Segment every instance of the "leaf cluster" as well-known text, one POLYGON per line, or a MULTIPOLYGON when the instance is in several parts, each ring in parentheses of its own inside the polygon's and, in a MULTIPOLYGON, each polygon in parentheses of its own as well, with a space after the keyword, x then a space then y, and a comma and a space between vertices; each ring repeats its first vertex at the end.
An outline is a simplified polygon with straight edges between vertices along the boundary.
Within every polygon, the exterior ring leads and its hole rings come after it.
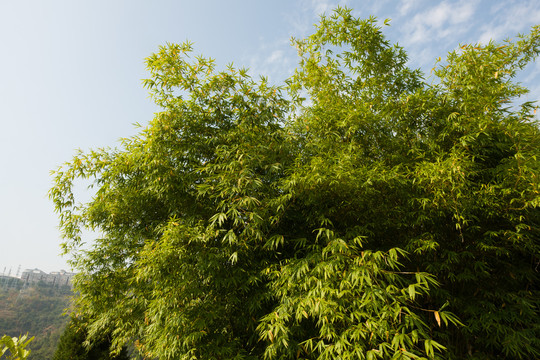
POLYGON ((0 350, 0 357, 5 357, 9 360, 26 360, 30 354, 30 350, 27 349, 28 344, 34 339, 33 337, 28 339, 26 334, 22 336, 16 337, 10 337, 5 335, 0 338, 0 344, 2 347, 0 350))

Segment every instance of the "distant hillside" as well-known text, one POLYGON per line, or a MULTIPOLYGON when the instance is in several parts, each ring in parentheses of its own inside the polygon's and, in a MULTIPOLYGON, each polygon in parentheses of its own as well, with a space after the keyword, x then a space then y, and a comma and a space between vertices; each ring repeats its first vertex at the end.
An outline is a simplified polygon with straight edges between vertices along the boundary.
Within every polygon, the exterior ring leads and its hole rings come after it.
POLYGON ((62 315, 69 306, 71 291, 69 286, 59 287, 41 283, 30 285, 24 285, 22 281, 4 279, 0 279, 0 336, 4 334, 15 336, 27 333, 35 338, 30 347, 32 351, 29 360, 50 360, 53 355, 57 342, 68 320, 67 316, 62 315))

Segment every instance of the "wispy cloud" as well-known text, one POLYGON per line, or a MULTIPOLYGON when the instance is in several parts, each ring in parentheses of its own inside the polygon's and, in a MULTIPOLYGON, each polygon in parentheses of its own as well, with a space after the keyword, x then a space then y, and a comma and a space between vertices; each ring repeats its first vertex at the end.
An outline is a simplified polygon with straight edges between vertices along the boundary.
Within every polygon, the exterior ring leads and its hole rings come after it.
POLYGON ((271 84, 281 84, 283 80, 291 76, 297 62, 296 50, 292 48, 288 39, 279 39, 281 40, 268 43, 261 40, 261 45, 257 52, 245 57, 243 62, 249 64, 250 73, 255 79, 260 75, 267 77, 271 84))
POLYGON ((401 0, 401 3, 399 7, 398 6, 398 11, 400 16, 404 16, 408 14, 418 3, 418 1, 414 0, 401 0))
POLYGON ((335 2, 326 0, 311 0, 311 9, 315 16, 323 14, 328 14, 335 6, 335 2))
MULTIPOLYGON (((475 12, 478 1, 473 1, 461 0, 463 1, 451 2, 445 1, 416 14, 411 20, 406 23, 405 30, 407 34, 406 41, 409 44, 415 44, 435 40, 441 40, 467 31, 470 26, 470 20, 475 12)), ((405 11, 408 11, 409 3, 405 2, 405 11)))
POLYGON ((493 8, 490 13, 491 21, 481 27, 481 32, 477 41, 484 44, 488 43, 491 39, 499 41, 506 37, 514 35, 521 32, 527 32, 529 27, 540 23, 540 8, 536 1, 514 1, 505 6, 501 5, 493 8))

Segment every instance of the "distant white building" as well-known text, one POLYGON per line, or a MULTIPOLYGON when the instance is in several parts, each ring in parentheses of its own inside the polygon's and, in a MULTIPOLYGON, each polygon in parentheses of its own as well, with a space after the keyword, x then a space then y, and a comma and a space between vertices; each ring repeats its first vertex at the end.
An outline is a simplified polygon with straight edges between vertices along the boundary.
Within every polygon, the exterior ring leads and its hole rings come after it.
POLYGON ((35 284, 40 282, 54 286, 71 286, 71 280, 75 273, 67 272, 63 270, 56 272, 46 273, 39 269, 35 268, 36 269, 30 269, 24 270, 21 276, 21 279, 25 285, 31 284, 35 284))
POLYGON ((10 276, 8 275, 0 274, 0 286, 6 288, 16 287, 21 284, 21 280, 17 277, 10 276))

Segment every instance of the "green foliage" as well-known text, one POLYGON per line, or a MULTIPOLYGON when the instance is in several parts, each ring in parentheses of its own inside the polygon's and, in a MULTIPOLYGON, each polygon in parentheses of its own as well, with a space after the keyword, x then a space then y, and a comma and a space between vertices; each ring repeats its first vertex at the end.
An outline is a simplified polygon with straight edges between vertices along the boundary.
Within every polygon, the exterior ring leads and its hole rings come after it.
POLYGON ((30 354, 31 351, 27 349, 28 344, 35 338, 27 339, 27 334, 19 337, 10 337, 5 335, 0 338, 0 344, 2 347, 0 350, 0 358, 4 357, 8 360, 26 360, 30 354))
POLYGON ((72 316, 70 320, 61 336, 52 360, 125 360, 129 359, 126 350, 122 349, 118 355, 110 355, 110 339, 102 334, 99 340, 85 345, 87 338, 87 332, 82 321, 72 316))
POLYGON ((527 359, 540 357, 539 289, 540 181, 540 133, 533 103, 519 103, 519 96, 528 91, 511 78, 538 54, 540 28, 512 43, 464 46, 432 71, 436 81, 428 85, 419 70, 408 69, 405 50, 386 41, 374 18, 356 20, 348 9, 338 8, 331 17, 322 17, 313 36, 293 42, 300 56, 299 67, 283 88, 270 86, 264 78, 256 82, 242 69, 216 70, 213 60, 191 56, 192 45, 167 45, 146 60, 151 77, 144 83, 162 110, 138 136, 123 141, 121 149, 82 152, 55 173, 55 186, 49 191, 60 217, 65 252, 74 256, 78 310, 87 320, 90 339, 111 331, 116 348, 133 341, 143 356, 182 359, 494 359, 527 359), (77 205, 72 192, 75 179, 94 179, 95 195, 91 202, 77 205), (85 227, 103 233, 90 250, 82 250, 80 234, 85 227))

